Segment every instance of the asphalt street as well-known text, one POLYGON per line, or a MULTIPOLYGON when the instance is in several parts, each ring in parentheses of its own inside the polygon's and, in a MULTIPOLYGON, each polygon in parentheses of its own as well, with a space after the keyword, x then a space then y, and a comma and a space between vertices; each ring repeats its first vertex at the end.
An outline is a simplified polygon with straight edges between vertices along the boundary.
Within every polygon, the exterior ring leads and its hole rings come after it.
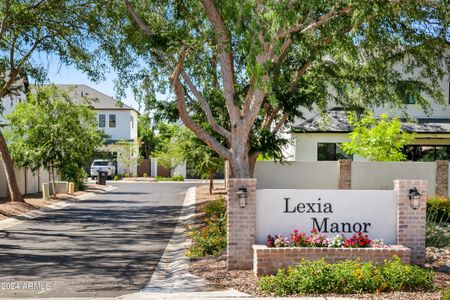
POLYGON ((119 184, 115 183, 116 190, 84 200, 65 208, 47 213, 40 217, 0 230, 0 298, 7 297, 114 297, 138 291, 146 286, 154 271, 175 228, 185 193, 192 184, 180 183, 133 183, 119 184))

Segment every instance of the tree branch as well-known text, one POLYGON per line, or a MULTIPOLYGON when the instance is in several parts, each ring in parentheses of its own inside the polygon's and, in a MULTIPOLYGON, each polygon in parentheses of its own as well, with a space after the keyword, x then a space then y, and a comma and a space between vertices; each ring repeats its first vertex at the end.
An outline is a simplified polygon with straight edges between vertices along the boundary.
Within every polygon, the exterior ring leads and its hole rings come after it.
POLYGON ((271 131, 271 132, 275 133, 276 132, 283 126, 290 114, 287 112, 285 112, 282 116, 281 118, 274 127, 271 131))
POLYGON ((128 0, 124 0, 125 5, 127 10, 137 24, 139 28, 143 31, 149 36, 153 36, 155 35, 153 31, 146 25, 136 12, 134 8, 128 0))
POLYGON ((235 80, 233 56, 231 48, 231 39, 230 34, 223 21, 214 3, 214 0, 202 0, 208 20, 209 20, 217 36, 217 43, 219 51, 219 60, 221 67, 223 82, 225 101, 231 122, 234 123, 238 121, 240 117, 240 113, 238 107, 234 104, 235 88, 235 80))
POLYGON ((226 129, 219 125, 213 115, 209 105, 207 101, 192 82, 188 75, 185 71, 181 71, 181 76, 189 89, 198 100, 199 101, 203 111, 205 114, 208 122, 212 127, 213 130, 222 136, 227 139, 228 142, 231 142, 231 133, 226 129))
POLYGON ((306 72, 311 65, 312 65, 312 61, 308 61, 298 70, 297 70, 292 81, 290 85, 289 92, 293 92, 294 91, 298 88, 298 84, 300 80, 306 72))
POLYGON ((178 61, 173 72, 170 77, 170 80, 174 88, 177 100, 177 108, 179 112, 180 117, 186 126, 194 132, 198 138, 204 142, 220 155, 226 159, 230 160, 232 156, 228 149, 227 149, 219 142, 210 135, 190 117, 186 107, 185 96, 185 92, 184 88, 179 79, 180 75, 182 72, 184 60, 187 48, 183 47, 178 61))

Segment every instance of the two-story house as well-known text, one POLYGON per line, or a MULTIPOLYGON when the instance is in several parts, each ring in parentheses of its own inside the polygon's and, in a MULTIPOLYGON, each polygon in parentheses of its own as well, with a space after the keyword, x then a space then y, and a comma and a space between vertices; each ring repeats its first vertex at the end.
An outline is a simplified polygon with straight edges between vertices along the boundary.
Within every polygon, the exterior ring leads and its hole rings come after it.
MULTIPOLYGON (((347 112, 340 108, 331 106, 329 110, 324 114, 317 113, 311 114, 304 120, 299 121, 292 129, 292 134, 295 141, 295 160, 300 161, 326 161, 344 159, 352 159, 356 161, 364 161, 364 159, 356 155, 353 157, 344 153, 340 147, 340 143, 349 141, 348 135, 354 129, 348 124, 347 117, 347 112)), ((432 114, 426 115, 424 111, 416 105, 414 98, 410 97, 405 100, 405 105, 404 109, 410 117, 416 119, 416 123, 403 121, 403 130, 415 133, 415 140, 413 144, 407 146, 404 150, 407 155, 408 160, 419 161, 450 160, 450 83, 447 76, 440 83, 444 95, 447 95, 447 103, 443 105, 437 103, 430 99, 431 109, 432 114)), ((390 116, 399 116, 399 109, 395 108, 391 109, 387 107, 375 107, 373 115, 378 116, 385 112, 390 116)))
POLYGON ((130 106, 121 103, 115 99, 92 88, 86 85, 70 85, 56 84, 58 88, 67 92, 74 103, 86 104, 86 100, 96 113, 98 129, 103 130, 108 137, 106 143, 98 149, 98 157, 92 159, 109 157, 118 163, 116 169, 118 174, 129 174, 135 176, 137 173, 137 169, 139 154, 139 146, 137 132, 139 112, 130 106))

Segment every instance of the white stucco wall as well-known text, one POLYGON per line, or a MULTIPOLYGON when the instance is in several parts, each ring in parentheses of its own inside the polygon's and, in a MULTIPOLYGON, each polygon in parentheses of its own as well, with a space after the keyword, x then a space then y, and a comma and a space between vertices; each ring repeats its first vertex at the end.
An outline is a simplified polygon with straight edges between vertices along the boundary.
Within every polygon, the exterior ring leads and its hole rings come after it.
POLYGON ((99 115, 103 113, 106 117, 105 127, 98 127, 99 129, 104 131, 112 140, 134 140, 137 136, 137 116, 136 112, 129 110, 96 110, 97 117, 97 121, 99 121, 99 115), (111 128, 109 125, 109 116, 116 114, 116 127, 111 128), (134 118, 134 128, 131 128, 131 118, 132 114, 134 118))
POLYGON ((436 176, 436 162, 352 162, 352 189, 368 190, 373 189, 382 189, 389 190, 393 189, 393 180, 398 179, 427 180, 428 182, 427 186, 428 188, 427 193, 430 197, 435 194, 436 176))
MULTIPOLYGON (((22 194, 25 194, 25 181, 26 183, 26 193, 28 194, 37 193, 41 191, 41 187, 42 183, 46 183, 50 182, 49 175, 47 171, 41 168, 38 172, 33 173, 31 170, 27 170, 25 174, 25 168, 20 168, 16 166, 14 169, 17 182, 19 189, 22 194)), ((3 168, 0 168, 0 198, 6 198, 8 194, 7 189, 7 185, 5 173, 3 168)))
POLYGON ((264 189, 338 189, 338 170, 336 162, 317 162, 297 161, 284 164, 276 163, 272 161, 257 161, 254 172, 254 176, 257 180, 257 189, 264 189))
MULTIPOLYGON (((350 141, 347 133, 303 133, 301 134, 296 134, 295 153, 295 161, 317 161, 317 143, 340 143, 350 141)), ((366 160, 357 155, 353 155, 353 161, 366 161, 366 160)))
MULTIPOLYGON (((271 161, 258 161, 255 166, 254 176, 257 180, 257 189, 338 189, 339 164, 337 161, 297 161, 282 165, 271 161)), ((428 196, 435 196, 436 174, 436 162, 352 162, 352 181, 351 186, 352 190, 393 190, 393 179, 428 180, 428 188, 427 192, 428 196)))

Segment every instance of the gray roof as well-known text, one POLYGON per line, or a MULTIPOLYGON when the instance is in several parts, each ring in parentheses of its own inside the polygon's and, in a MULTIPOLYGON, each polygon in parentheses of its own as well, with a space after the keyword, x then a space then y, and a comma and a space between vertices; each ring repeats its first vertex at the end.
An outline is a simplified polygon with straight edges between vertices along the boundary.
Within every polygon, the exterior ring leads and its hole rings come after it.
MULTIPOLYGON (((354 129, 348 122, 347 115, 347 111, 337 108, 325 112, 325 114, 316 116, 292 128, 294 132, 302 133, 311 133, 315 132, 320 133, 349 133, 354 129)), ((417 123, 405 122, 402 123, 402 129, 408 132, 425 133, 450 133, 450 117, 448 118, 435 118, 417 119, 417 123)))
POLYGON ((122 103, 121 102, 86 85, 82 84, 55 84, 55 86, 62 90, 66 91, 71 97, 73 102, 78 103, 85 104, 87 100, 91 106, 95 109, 102 110, 136 110, 132 107, 122 103))

